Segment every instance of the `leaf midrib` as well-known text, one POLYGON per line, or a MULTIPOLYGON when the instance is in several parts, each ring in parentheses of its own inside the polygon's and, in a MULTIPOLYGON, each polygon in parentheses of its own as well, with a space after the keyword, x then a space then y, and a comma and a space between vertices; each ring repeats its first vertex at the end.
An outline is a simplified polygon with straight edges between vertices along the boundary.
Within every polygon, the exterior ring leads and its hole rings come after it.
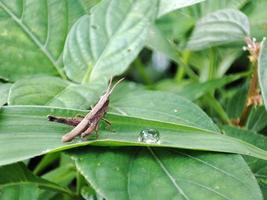
MULTIPOLYGON (((90 67, 90 69, 88 68, 86 72, 84 77, 82 79, 82 83, 86 83, 87 81, 91 79, 92 74, 94 74, 94 69, 96 69, 99 63, 102 59, 102 58, 105 54, 105 53, 109 47, 111 43, 113 37, 114 39, 119 32, 122 25, 127 19, 132 8, 136 1, 134 1, 130 6, 128 9, 126 13, 127 13, 123 20, 121 21, 116 30, 112 35, 110 35, 109 39, 101 53, 98 57, 92 69, 90 67)), ((90 23, 91 21, 93 15, 91 15, 90 18, 90 23)), ((107 9, 110 7, 110 3, 109 6, 108 5, 107 9)), ((106 14, 107 16, 107 11, 106 14)), ((90 39, 91 41, 91 36, 90 39)))
POLYGON ((56 70, 61 77, 65 79, 66 79, 66 77, 64 73, 62 71, 59 65, 58 66, 56 59, 55 61, 53 57, 51 54, 46 48, 46 46, 42 44, 34 34, 30 31, 26 25, 25 26, 22 20, 21 19, 23 18, 19 18, 1 1, 0 0, 0 5, 3 9, 16 23, 28 36, 33 42, 42 52, 48 59, 52 64, 52 65, 56 70))
POLYGON ((183 189, 179 186, 175 180, 175 178, 173 178, 171 174, 168 170, 160 160, 158 157, 153 151, 150 147, 147 147, 150 153, 157 163, 158 163, 160 167, 170 180, 176 189, 184 198, 184 199, 189 200, 190 200, 188 196, 184 193, 183 189))

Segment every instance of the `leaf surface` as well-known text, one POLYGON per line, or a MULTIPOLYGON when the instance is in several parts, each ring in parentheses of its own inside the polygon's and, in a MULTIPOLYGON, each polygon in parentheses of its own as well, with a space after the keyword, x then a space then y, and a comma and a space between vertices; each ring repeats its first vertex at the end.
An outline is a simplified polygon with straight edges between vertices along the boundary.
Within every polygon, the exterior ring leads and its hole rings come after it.
POLYGON ((260 54, 258 60, 258 73, 259 81, 261 92, 263 99, 264 104, 266 109, 267 109, 267 78, 266 80, 267 74, 267 42, 263 40, 261 50, 260 49, 260 54))
POLYGON ((223 45, 231 43, 242 42, 246 36, 250 35, 250 27, 248 19, 246 15, 241 12, 237 10, 231 9, 223 9, 225 10, 220 10, 210 14, 204 17, 198 21, 189 41, 186 47, 192 50, 199 50, 214 46, 223 45))
POLYGON ((86 13, 87 7, 83 6, 92 6, 92 4, 88 4, 85 0, 57 0, 53 1, 45 0, 41 1, 11 0, 0 0, 0 53, 0 74, 7 79, 14 81, 27 76, 36 74, 57 75, 65 76, 62 70, 63 66, 62 61, 62 54, 63 48, 67 34, 73 23, 81 16, 86 13))
POLYGON ((127 200, 136 199, 179 199, 183 200, 212 199, 220 200, 225 199, 237 200, 242 199, 246 200, 255 199, 262 199, 261 193, 256 181, 247 165, 241 157, 236 155, 232 155, 179 151, 171 149, 141 148, 89 148, 86 150, 79 150, 71 151, 71 154, 75 160, 77 168, 94 188, 99 193, 107 199, 123 199, 127 200))
POLYGON ((12 86, 9 97, 8 102, 11 105, 42 105, 51 106, 72 108, 83 109, 87 109, 91 106, 95 104, 106 88, 106 84, 101 80, 97 81, 93 84, 78 84, 63 80, 59 78, 55 77, 41 77, 37 77, 24 79, 18 81, 12 86))
MULTIPOLYGON (((224 126, 224 130, 227 135, 237 138, 255 145, 259 147, 260 148, 267 150, 267 140, 266 136, 257 133, 253 131, 237 128, 226 126, 224 126)), ((267 161, 260 160, 255 158, 244 156, 244 157, 254 174, 261 188, 263 194, 266 199, 267 197, 267 161)))
POLYGON ((18 199, 21 200, 30 200, 28 199, 34 200, 38 200, 39 193, 39 189, 36 184, 29 184, 25 185, 21 184, 22 185, 9 185, 5 186, 0 189, 0 199, 7 200, 11 199, 14 200, 18 199))
MULTIPOLYGON (((38 188, 46 189, 64 193, 73 196, 72 192, 69 190, 54 183, 48 181, 32 174, 26 167, 23 163, 16 163, 14 164, 2 166, 0 168, 0 192, 3 188, 4 192, 6 190, 7 194, 5 195, 9 195, 13 191, 20 188, 21 187, 22 191, 29 193, 26 191, 31 190, 32 190, 31 186, 30 188, 26 187, 27 185, 31 185, 38 188), (15 186, 13 187, 8 187, 10 186, 15 186)), ((19 196, 19 193, 15 194, 19 196)))
POLYGON ((157 12, 158 4, 158 0, 141 0, 137 1, 129 0, 103 0, 95 7, 90 11, 89 15, 85 15, 77 21, 69 33, 64 50, 63 59, 67 76, 71 79, 77 82, 91 82, 105 77, 109 78, 113 76, 118 75, 125 71, 128 66, 136 57, 144 45, 151 22, 155 19, 157 12))
POLYGON ((172 0, 164 1, 166 0, 161 0, 160 3, 158 14, 158 17, 160 17, 170 12, 184 7, 191 6, 200 2, 206 1, 204 0, 172 0))
MULTIPOLYGON (((107 127, 102 123, 100 124, 98 140, 93 136, 86 141, 83 141, 78 138, 69 143, 61 143, 61 137, 72 129, 70 126, 47 121, 47 115, 64 116, 73 117, 78 115, 85 115, 85 111, 78 110, 62 109, 47 107, 17 106, 11 106, 9 107, 3 107, 0 111, 0 143, 1 147, 0 152, 0 165, 3 165, 27 159, 35 156, 76 147, 88 145, 107 146, 147 146, 166 147, 223 152, 236 153, 248 155, 263 159, 267 159, 267 152, 247 143, 221 134, 213 130, 205 129, 194 126, 189 122, 187 125, 183 121, 175 123, 171 122, 165 122, 161 117, 161 121, 156 115, 154 121, 152 116, 145 116, 151 119, 142 119, 114 114, 107 114, 106 119, 110 121, 113 126, 107 127), (158 130, 160 134, 160 143, 145 143, 139 141, 140 132, 146 128, 150 128, 158 130)), ((164 120, 172 119, 168 115, 164 120)), ((194 112, 194 107, 191 111, 194 112)))

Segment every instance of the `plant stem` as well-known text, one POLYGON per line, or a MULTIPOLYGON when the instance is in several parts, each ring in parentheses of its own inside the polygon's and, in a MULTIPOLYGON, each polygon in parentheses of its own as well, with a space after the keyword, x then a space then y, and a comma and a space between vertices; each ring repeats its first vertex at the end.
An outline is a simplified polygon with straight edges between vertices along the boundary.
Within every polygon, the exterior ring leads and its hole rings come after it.
MULTIPOLYGON (((183 78, 186 72, 188 73, 188 69, 187 70, 188 66, 187 68, 188 65, 191 53, 192 52, 186 51, 184 52, 182 52, 181 55, 181 61, 183 61, 178 63, 179 65, 178 71, 177 72, 175 76, 175 80, 178 82, 180 82, 183 78)), ((191 73, 191 72, 189 73, 190 75, 191 73)))
POLYGON ((247 50, 248 50, 250 54, 249 59, 252 65, 253 72, 252 75, 249 85, 248 94, 247 93, 246 103, 243 109, 238 125, 243 126, 246 124, 252 106, 258 104, 259 98, 258 98, 260 95, 258 89, 258 59, 261 46, 261 44, 259 43, 254 42, 256 41, 246 36, 245 41, 247 44, 247 50))
POLYGON ((246 102, 245 106, 244 107, 240 118, 240 122, 239 124, 240 126, 244 126, 245 125, 252 107, 254 105, 251 103, 251 99, 254 97, 259 95, 258 88, 258 74, 257 63, 256 61, 253 65, 253 72, 249 85, 249 87, 246 102))

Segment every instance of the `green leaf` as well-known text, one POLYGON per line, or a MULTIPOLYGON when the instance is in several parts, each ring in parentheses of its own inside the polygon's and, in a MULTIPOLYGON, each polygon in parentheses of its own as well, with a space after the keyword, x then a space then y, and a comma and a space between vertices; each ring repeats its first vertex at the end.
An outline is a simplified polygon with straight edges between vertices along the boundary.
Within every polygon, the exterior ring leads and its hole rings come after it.
POLYGON ((262 131, 267 125, 267 114, 266 110, 264 106, 254 106, 251 110, 248 118, 246 123, 246 127, 248 130, 257 131, 255 132, 262 131))
MULTIPOLYGON (((267 150, 267 140, 266 136, 258 134, 252 131, 245 130, 243 129, 226 126, 224 126, 224 132, 228 135, 237 138, 255 145, 259 147, 260 148, 267 150)), ((249 165, 255 176, 262 190, 264 197, 267 198, 267 161, 261 160, 255 158, 244 156, 245 159, 249 165)))
POLYGON ((151 22, 155 19, 157 13, 158 1, 156 0, 140 0, 136 1, 132 0, 104 0, 91 10, 89 15, 86 15, 79 19, 72 28, 68 36, 64 50, 63 60, 65 65, 65 70, 69 78, 78 82, 90 82, 107 77, 109 78, 113 76, 118 75, 125 71, 129 65, 136 57, 144 45, 151 22))
MULTIPOLYGON (((177 11, 162 17, 157 21, 157 25, 164 33, 164 37, 171 41, 178 41, 184 43, 186 38, 188 38, 188 34, 192 29, 195 23, 201 18, 209 14, 218 10, 229 8, 237 9, 241 9, 249 0, 205 0, 205 1, 189 7, 183 8, 177 11)), ((150 36, 149 39, 150 41, 150 36)))
POLYGON ((9 185, 5 186, 0 189, 0 199, 5 200, 38 200, 39 193, 39 189, 36 184, 29 184, 25 185, 21 184, 23 185, 9 185))
POLYGON ((226 109, 228 116, 232 119, 237 119, 241 116, 242 112, 243 109, 246 102, 247 92, 247 85, 244 85, 244 86, 236 90, 232 97, 228 98, 226 109))
POLYGON ((225 199, 238 200, 263 199, 259 188, 250 170, 244 161, 240 156, 209 153, 187 152, 170 149, 142 148, 120 148, 116 149, 104 148, 89 148, 86 150, 78 150, 70 152, 75 160, 78 169, 97 192, 107 199, 113 200, 118 199, 188 199, 225 199))
POLYGON ((0 59, 0 72, 1 76, 13 81, 29 75, 37 74, 58 75, 65 76, 62 70, 63 66, 62 61, 62 54, 63 48, 68 31, 76 20, 85 13, 88 8, 83 6, 90 6, 85 0, 66 0, 44 1, 33 1, 29 2, 24 0, 0 0, 0 52, 1 50, 0 59))
POLYGON ((177 50, 174 44, 171 43, 155 25, 154 26, 152 25, 149 31, 149 34, 147 39, 146 44, 150 49, 163 53, 171 59, 179 63, 179 58, 177 54, 177 50))
POLYGON ((267 74, 267 42, 265 41, 263 41, 261 47, 260 54, 258 60, 258 73, 259 81, 261 92, 263 99, 266 110, 267 108, 267 78, 266 80, 267 74))
POLYGON ((11 84, 8 83, 4 84, 0 84, 0 106, 1 106, 7 103, 9 93, 10 89, 10 87, 13 85, 11 84))
MULTIPOLYGON (((122 96, 117 97, 116 93, 112 95, 110 99, 111 103, 110 108, 110 112, 126 116, 134 117, 138 118, 143 119, 175 124, 183 125, 191 127, 196 127, 202 129, 213 131, 218 131, 217 127, 212 121, 200 108, 189 101, 177 95, 170 93, 155 91, 145 91, 137 90, 132 92, 126 93, 122 96)), ((120 91, 117 89, 118 93, 120 91)))
POLYGON ((100 95, 102 94, 106 87, 106 83, 101 80, 96 81, 94 84, 86 84, 82 85, 63 80, 59 78, 55 77, 39 77, 23 79, 16 82, 11 89, 10 94, 8 101, 9 105, 43 105, 61 107, 75 108, 80 109, 87 109, 95 103, 96 103, 100 95))
MULTIPOLYGON (((58 167, 55 169, 50 171, 41 177, 43 178, 50 181, 60 185, 66 187, 73 181, 77 173, 77 172, 74 165, 73 167, 73 164, 69 164, 67 165, 58 167)), ((48 190, 40 192, 39 199, 40 200, 45 200, 50 199, 57 194, 55 191, 46 191, 48 190)))
POLYGON ((233 75, 225 76, 221 78, 217 79, 209 80, 205 82, 192 82, 185 85, 181 85, 174 82, 175 81, 165 82, 161 82, 157 87, 157 89, 161 89, 173 92, 182 96, 192 101, 193 101, 199 98, 205 94, 214 90, 218 88, 220 88, 232 82, 240 79, 244 77, 245 74, 236 74, 238 75, 233 75))
MULTIPOLYGON (((2 107, 0 114, 0 143, 1 147, 0 152, 0 165, 8 164, 51 152, 87 145, 112 146, 150 146, 178 148, 235 153, 253 156, 263 159, 267 159, 267 152, 247 143, 241 141, 218 133, 209 129, 199 128, 202 125, 196 126, 192 125, 197 118, 199 122, 206 121, 200 109, 198 112, 191 103, 192 109, 188 111, 191 113, 191 121, 184 120, 179 120, 175 123, 175 118, 167 112, 161 112, 157 115, 149 114, 144 115, 143 118, 137 118, 112 114, 107 114, 106 119, 110 121, 112 125, 111 127, 105 127, 103 123, 100 124, 98 140, 92 136, 89 140, 85 141, 77 139, 69 143, 62 143, 61 138, 64 134, 70 131, 72 127, 65 125, 47 121, 47 115, 63 116, 70 117, 77 116, 77 114, 85 115, 85 111, 78 110, 62 109, 48 107, 16 106, 2 107), (149 144, 138 141, 139 132, 147 128, 152 128, 160 131, 160 143, 155 143, 149 144), (161 114, 164 116, 156 116, 161 114)), ((140 110, 134 115, 141 115, 140 110)), ((185 114, 181 107, 180 112, 185 114)), ((166 93, 165 100, 168 98, 166 93)))
POLYGON ((240 9, 248 3, 248 0, 206 0, 205 2, 201 3, 187 9, 191 11, 191 15, 195 17, 196 19, 200 19, 199 18, 219 10, 226 9, 234 9, 238 10, 240 9))
MULTIPOLYGON (((0 191, 4 188, 9 186, 11 185, 15 186, 30 185, 35 185, 39 187, 39 188, 51 190, 59 192, 62 192, 71 196, 73 196, 73 194, 71 191, 56 184, 43 179, 39 177, 33 175, 26 167, 23 163, 17 163, 15 164, 3 166, 0 167, 0 191)), ((13 188, 9 189, 13 191, 13 188)))
POLYGON ((223 9, 225 10, 220 10, 210 14, 198 21, 190 39, 187 45, 188 48, 192 50, 199 50, 214 46, 227 44, 232 43, 240 42, 244 40, 244 38, 250 34, 250 27, 248 19, 243 13, 237 10, 231 9, 223 9))
POLYGON ((193 5, 198 3, 201 2, 206 1, 204 0, 171 0, 165 1, 167 0, 160 0, 160 4, 158 13, 158 17, 160 17, 172 11, 185 7, 193 5))

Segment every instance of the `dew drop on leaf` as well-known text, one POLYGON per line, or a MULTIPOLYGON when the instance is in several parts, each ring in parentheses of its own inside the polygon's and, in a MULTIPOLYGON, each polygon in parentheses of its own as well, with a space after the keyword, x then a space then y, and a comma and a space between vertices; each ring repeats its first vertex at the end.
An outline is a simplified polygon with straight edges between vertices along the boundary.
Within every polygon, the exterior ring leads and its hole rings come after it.
POLYGON ((139 134, 138 141, 141 142, 149 144, 160 143, 160 134, 158 130, 150 128, 148 128, 141 130, 141 132, 139 134))

